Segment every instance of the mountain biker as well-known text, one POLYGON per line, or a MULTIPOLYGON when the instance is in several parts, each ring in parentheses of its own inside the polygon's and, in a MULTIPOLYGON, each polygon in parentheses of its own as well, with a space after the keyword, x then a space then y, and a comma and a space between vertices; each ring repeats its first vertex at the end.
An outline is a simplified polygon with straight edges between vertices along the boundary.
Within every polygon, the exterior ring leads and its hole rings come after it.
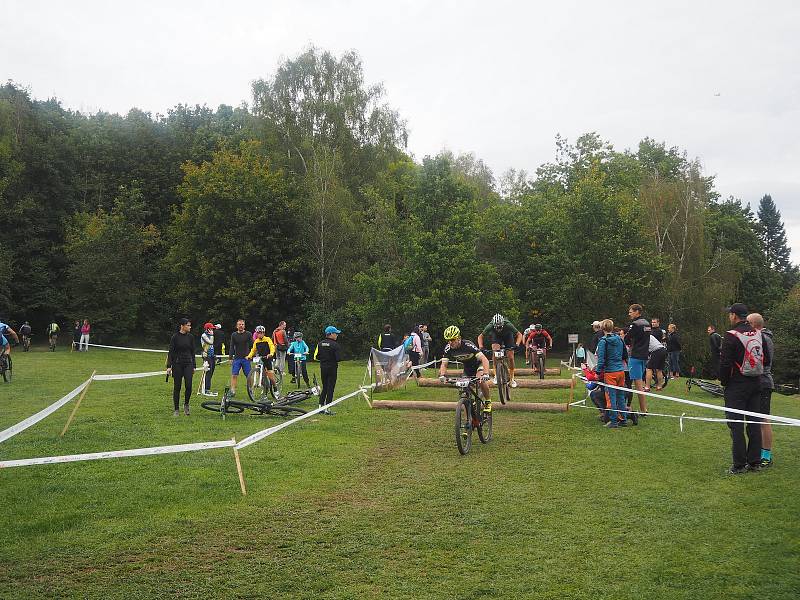
POLYGON ((528 335, 525 342, 527 348, 542 348, 545 352, 545 357, 546 359, 547 349, 552 349, 553 341, 551 335, 545 330, 541 324, 535 324, 533 328, 528 335))
MULTIPOLYGON (((514 352, 513 348, 522 344, 523 337, 513 324, 500 314, 496 313, 493 317, 490 323, 485 327, 483 331, 478 337, 478 346, 484 349, 484 337, 488 336, 492 349, 496 351, 503 347, 507 349, 507 355, 509 358, 509 368, 512 388, 517 388, 517 383, 515 380, 514 352)), ((495 377, 493 381, 496 385, 497 361, 493 355, 493 359, 495 370, 495 377)))
POLYGON ((60 329, 59 325, 54 321, 49 324, 47 329, 48 339, 50 346, 51 350, 55 350, 56 345, 58 336, 60 329))
POLYGON ((19 342, 19 338, 16 332, 9 326, 6 323, 0 322, 0 336, 5 340, 3 344, 2 342, 3 351, 9 358, 9 365, 11 361, 11 347, 9 337, 13 338, 17 344, 19 342))
POLYGON ((296 361, 293 360, 288 364, 292 375, 291 383, 295 383, 301 374, 307 387, 310 385, 307 370, 306 360, 309 353, 309 349, 303 338, 302 332, 294 331, 294 339, 288 347, 288 354, 295 359, 299 358, 300 372, 297 372, 296 365, 296 361))
POLYGON ((20 328, 20 332, 19 332, 22 337, 22 342, 25 347, 30 341, 31 331, 32 331, 28 321, 25 321, 23 325, 20 328))
POLYGON ((490 391, 488 383, 489 362, 484 353, 471 341, 462 339, 459 328, 455 326, 450 326, 445 329, 444 338, 447 343, 444 350, 439 373, 439 381, 445 382, 446 369, 449 359, 463 363, 463 376, 474 377, 481 371, 481 380, 480 384, 486 404, 486 411, 491 413, 491 404, 490 391))
POLYGON ((276 379, 273 368, 273 360, 275 356, 276 350, 275 346, 271 338, 267 336, 263 325, 260 325, 255 328, 254 334, 257 336, 253 343, 251 351, 246 358, 249 360, 253 359, 256 355, 260 356, 264 364, 264 368, 273 386, 277 387, 276 379))

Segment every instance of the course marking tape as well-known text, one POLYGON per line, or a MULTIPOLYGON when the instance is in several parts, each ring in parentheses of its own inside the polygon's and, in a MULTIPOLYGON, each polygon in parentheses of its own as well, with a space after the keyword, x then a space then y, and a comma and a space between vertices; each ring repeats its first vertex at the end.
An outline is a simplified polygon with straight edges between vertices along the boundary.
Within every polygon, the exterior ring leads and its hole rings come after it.
POLYGON ((88 379, 63 397, 42 410, 18 423, 0 432, 0 443, 14 436, 42 420, 66 404, 73 399, 90 383, 91 379, 88 379))
POLYGON ((235 448, 239 450, 263 439, 293 424, 308 418, 334 406, 343 401, 362 393, 364 389, 369 389, 375 385, 362 387, 325 405, 319 406, 318 408, 280 424, 255 433, 245 438, 236 444, 235 448))
MULTIPOLYGON (((772 424, 776 424, 780 423, 800 426, 800 419, 791 418, 738 409, 717 405, 678 398, 650 392, 639 391, 629 388, 617 386, 597 381, 597 385, 626 392, 630 392, 637 395, 639 394, 656 398, 668 400, 689 405, 742 415, 755 417, 765 422, 772 422, 772 424)), ((586 381, 585 377, 579 376, 580 379, 586 381)), ((740 422, 742 421, 731 420, 731 422, 740 422)), ((729 421, 726 419, 720 419, 720 421, 729 421)))
POLYGON ((0 461, 0 468, 5 468, 45 464, 50 464, 103 459, 176 453, 231 447, 235 446, 235 441, 231 440, 206 442, 154 447, 112 451, 70 455, 42 457, 14 460, 0 461))

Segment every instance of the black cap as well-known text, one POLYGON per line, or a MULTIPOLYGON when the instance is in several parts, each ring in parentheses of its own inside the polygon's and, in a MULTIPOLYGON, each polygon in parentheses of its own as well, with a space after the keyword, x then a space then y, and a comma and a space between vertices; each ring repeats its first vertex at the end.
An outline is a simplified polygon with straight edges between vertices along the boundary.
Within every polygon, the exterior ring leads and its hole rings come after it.
POLYGON ((736 315, 743 318, 747 317, 749 313, 748 307, 741 303, 736 303, 727 308, 728 312, 736 315))

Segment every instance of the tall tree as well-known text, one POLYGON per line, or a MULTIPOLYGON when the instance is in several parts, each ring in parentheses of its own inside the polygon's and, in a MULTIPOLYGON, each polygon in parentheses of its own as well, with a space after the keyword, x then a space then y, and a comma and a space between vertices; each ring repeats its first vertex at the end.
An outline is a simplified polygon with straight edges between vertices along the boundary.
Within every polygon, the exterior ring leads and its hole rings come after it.
POLYGON ((763 245, 764 254, 770 267, 775 270, 784 273, 792 269, 791 252, 788 246, 784 224, 780 213, 770 195, 766 194, 760 200, 757 214, 760 227, 760 235, 763 245))

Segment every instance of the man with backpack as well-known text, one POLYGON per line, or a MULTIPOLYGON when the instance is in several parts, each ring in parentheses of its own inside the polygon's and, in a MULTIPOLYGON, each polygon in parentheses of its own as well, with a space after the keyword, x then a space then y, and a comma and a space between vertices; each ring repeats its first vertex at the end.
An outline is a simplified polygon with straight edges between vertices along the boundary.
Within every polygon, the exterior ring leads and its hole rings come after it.
MULTIPOLYGON (((748 309, 744 304, 736 303, 728 308, 731 328, 723 338, 720 357, 720 381, 724 389, 725 407, 761 413, 761 376, 764 372, 764 366, 771 364, 771 355, 763 343, 761 332, 755 330, 747 321, 748 309)), ((761 469, 761 424, 755 417, 747 417, 747 441, 745 438, 744 415, 736 413, 726 413, 727 418, 736 422, 729 422, 732 444, 733 463, 727 473, 732 475, 761 469)))

